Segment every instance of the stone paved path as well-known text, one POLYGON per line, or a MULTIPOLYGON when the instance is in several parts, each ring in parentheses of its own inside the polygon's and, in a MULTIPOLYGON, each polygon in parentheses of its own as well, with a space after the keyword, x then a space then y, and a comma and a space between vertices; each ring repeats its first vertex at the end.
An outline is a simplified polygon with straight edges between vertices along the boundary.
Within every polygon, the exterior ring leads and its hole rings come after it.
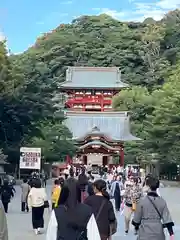
MULTIPOLYGON (((10 205, 10 207, 9 212, 7 216, 8 220, 9 236, 9 240, 45 240, 45 236, 44 234, 37 236, 35 236, 31 228, 31 214, 23 213, 20 212, 20 189, 21 188, 17 187, 17 192, 15 197, 10 205)), ((179 202, 180 196, 180 189, 176 188, 162 188, 161 191, 162 196, 166 199, 174 220, 176 224, 175 233, 175 240, 180 240, 180 200, 179 202)), ((133 228, 132 230, 129 234, 128 236, 124 236, 124 227, 123 216, 117 216, 118 220, 118 232, 113 238, 113 240, 135 240, 136 238, 133 234, 133 228)), ((47 210, 46 209, 45 216, 45 220, 47 226, 47 224, 49 215, 49 211, 47 210)), ((47 187, 48 194, 50 194, 51 189, 51 185, 47 187)))

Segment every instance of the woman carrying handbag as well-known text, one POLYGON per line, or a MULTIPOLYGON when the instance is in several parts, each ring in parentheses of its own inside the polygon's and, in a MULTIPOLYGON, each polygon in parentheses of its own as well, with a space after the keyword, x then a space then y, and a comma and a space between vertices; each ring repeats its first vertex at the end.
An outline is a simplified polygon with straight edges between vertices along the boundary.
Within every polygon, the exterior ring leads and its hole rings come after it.
POLYGON ((111 203, 109 195, 106 190, 106 183, 104 180, 100 179, 98 180, 97 180, 93 183, 93 187, 95 195, 90 196, 86 199, 84 203, 91 207, 95 217, 99 231, 101 239, 102 240, 106 240, 110 239, 113 234, 117 231, 117 224, 115 215, 112 203, 111 203))
POLYGON ((48 207, 49 209, 49 202, 47 201, 47 197, 45 189, 41 187, 41 180, 39 179, 35 179, 33 183, 33 186, 30 191, 28 197, 28 206, 32 208, 32 225, 36 235, 40 233, 40 230, 44 228, 44 209, 48 207))

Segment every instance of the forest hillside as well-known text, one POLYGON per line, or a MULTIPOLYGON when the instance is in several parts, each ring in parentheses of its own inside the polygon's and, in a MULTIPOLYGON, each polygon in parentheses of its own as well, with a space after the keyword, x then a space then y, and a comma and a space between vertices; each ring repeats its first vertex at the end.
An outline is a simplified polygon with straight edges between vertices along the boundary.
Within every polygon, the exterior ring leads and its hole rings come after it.
POLYGON ((44 150, 45 159, 56 159, 69 153, 74 154, 73 142, 69 140, 72 134, 62 124, 64 117, 61 111, 61 107, 54 109, 53 98, 57 93, 57 87, 59 83, 65 80, 65 72, 68 66, 118 66, 122 73, 122 80, 130 85, 129 89, 121 91, 113 100, 113 105, 116 110, 129 110, 131 114, 132 126, 132 132, 144 140, 138 143, 126 143, 126 160, 130 161, 145 158, 154 152, 160 156, 161 161, 167 161, 180 162, 180 125, 180 11, 176 10, 167 14, 162 20, 157 22, 150 18, 141 23, 135 22, 120 22, 104 14, 97 16, 83 16, 77 19, 73 20, 71 24, 62 24, 54 30, 39 37, 33 46, 22 54, 8 57, 3 44, 0 49, 0 69, 2 78, 0 88, 0 117, 1 121, 0 130, 0 147, 7 153, 15 154, 17 148, 25 142, 30 145, 40 145, 44 150), (63 137, 67 142, 63 146, 59 144, 63 137), (9 116, 13 119, 9 122, 6 120, 9 116), (56 133, 58 130, 58 138, 56 133))

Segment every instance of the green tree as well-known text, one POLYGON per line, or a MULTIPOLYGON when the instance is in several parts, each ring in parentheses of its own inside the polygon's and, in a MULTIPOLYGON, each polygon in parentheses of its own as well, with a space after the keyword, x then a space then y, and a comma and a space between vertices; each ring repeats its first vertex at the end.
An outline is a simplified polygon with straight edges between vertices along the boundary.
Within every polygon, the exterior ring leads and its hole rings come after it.
MULTIPOLYGON (((0 50, 0 65, 1 75, 0 79, 2 87, 0 93, 0 146, 8 156, 8 159, 11 163, 18 164, 19 160, 19 148, 26 145, 31 142, 31 139, 35 137, 39 139, 43 138, 43 133, 50 124, 52 126, 58 122, 60 127, 65 118, 62 112, 54 106, 53 98, 54 94, 54 90, 57 86, 55 81, 51 77, 51 73, 47 65, 41 61, 37 61, 32 57, 25 55, 16 58, 13 56, 8 59, 4 44, 2 42, 0 50), (42 127, 43 123, 44 130, 42 127)), ((64 130, 64 134, 69 134, 68 132, 64 130)), ((68 143, 72 145, 69 139, 68 143)))
POLYGON ((44 156, 45 161, 51 162, 58 161, 64 161, 67 155, 71 157, 73 157, 76 151, 76 148, 73 141, 72 140, 72 135, 66 126, 65 126, 60 123, 55 123, 57 124, 45 124, 42 128, 43 135, 41 138, 33 137, 30 144, 31 147, 41 147, 43 156, 44 156))
POLYGON ((155 108, 151 116, 149 116, 149 126, 148 126, 151 139, 148 146, 154 149, 161 155, 163 160, 170 161, 174 161, 179 162, 180 160, 179 156, 180 150, 180 146, 179 142, 180 136, 180 129, 179 125, 180 121, 180 106, 179 108, 180 100, 180 86, 179 82, 180 72, 180 65, 177 65, 177 69, 173 71, 171 76, 168 82, 164 85, 162 89, 158 91, 155 91, 153 95, 160 100, 156 104, 155 108))
POLYGON ((129 111, 131 118, 132 133, 142 138, 142 141, 134 142, 127 142, 125 143, 125 147, 126 151, 125 152, 127 161, 133 161, 135 162, 137 158, 138 157, 142 155, 147 155, 148 151, 146 145, 146 141, 147 141, 149 137, 148 130, 146 127, 147 116, 151 114, 153 114, 152 113, 154 109, 154 101, 157 101, 151 97, 151 95, 146 88, 140 87, 134 87, 131 89, 124 90, 114 97, 113 102, 113 106, 115 110, 122 111, 129 111))

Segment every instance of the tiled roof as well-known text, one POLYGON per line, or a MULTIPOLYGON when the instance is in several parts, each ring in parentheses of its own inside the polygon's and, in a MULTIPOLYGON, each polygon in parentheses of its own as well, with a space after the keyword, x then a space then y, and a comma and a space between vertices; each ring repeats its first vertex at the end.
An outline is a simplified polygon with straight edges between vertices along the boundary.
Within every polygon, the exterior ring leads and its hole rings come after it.
POLYGON ((71 88, 81 88, 79 89, 86 88, 96 88, 101 89, 110 88, 119 89, 123 88, 128 87, 128 84, 123 83, 121 80, 121 73, 118 67, 68 67, 67 71, 66 72, 66 81, 60 84, 59 87, 62 88, 66 88, 64 87, 71 88))
POLYGON ((127 112, 79 112, 67 111, 66 114, 67 118, 65 121, 66 125, 73 134, 73 138, 76 140, 81 139, 87 134, 92 131, 93 128, 96 127, 100 130, 100 132, 109 137, 113 140, 116 141, 125 141, 142 140, 139 138, 137 138, 130 133, 129 118, 127 112))

